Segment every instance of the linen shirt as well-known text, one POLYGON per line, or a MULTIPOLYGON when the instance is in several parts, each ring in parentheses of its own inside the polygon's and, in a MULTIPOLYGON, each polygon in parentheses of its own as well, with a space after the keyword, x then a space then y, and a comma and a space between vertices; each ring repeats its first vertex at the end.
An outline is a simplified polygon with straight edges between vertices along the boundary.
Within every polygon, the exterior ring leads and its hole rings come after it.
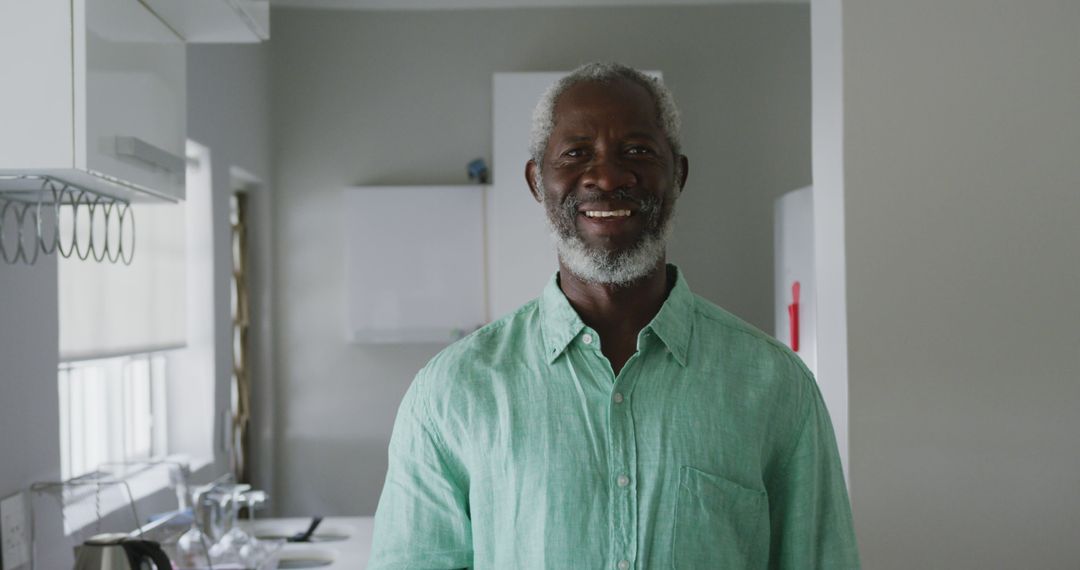
POLYGON ((402 401, 390 440, 387 478, 377 510, 370 569, 535 568, 569 569, 690 568, 824 568, 835 570, 859 567, 850 509, 831 422, 814 379, 799 358, 778 341, 691 292, 680 272, 672 266, 677 278, 658 314, 637 336, 637 350, 617 375, 601 351, 601 338, 579 318, 553 277, 539 298, 446 348, 419 372, 402 401))

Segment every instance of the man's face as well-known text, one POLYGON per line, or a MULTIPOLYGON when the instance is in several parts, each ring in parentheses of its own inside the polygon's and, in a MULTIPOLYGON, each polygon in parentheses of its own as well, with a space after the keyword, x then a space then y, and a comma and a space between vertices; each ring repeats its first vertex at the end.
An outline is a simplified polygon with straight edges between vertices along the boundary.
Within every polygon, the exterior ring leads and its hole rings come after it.
POLYGON ((554 111, 555 123, 542 159, 539 178, 532 163, 528 171, 534 196, 544 204, 560 256, 575 274, 587 280, 604 283, 626 283, 644 275, 661 261, 676 199, 685 175, 685 168, 676 169, 676 160, 685 162, 685 157, 675 157, 657 117, 656 104, 648 91, 638 84, 624 80, 607 83, 584 82, 569 88, 558 98, 554 111))

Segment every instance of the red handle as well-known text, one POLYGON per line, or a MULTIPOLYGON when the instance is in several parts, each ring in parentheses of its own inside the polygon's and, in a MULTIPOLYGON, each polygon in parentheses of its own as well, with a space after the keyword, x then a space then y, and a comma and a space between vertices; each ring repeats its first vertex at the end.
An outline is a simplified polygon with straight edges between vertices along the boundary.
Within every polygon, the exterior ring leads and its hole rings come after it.
POLYGON ((790 329, 791 347, 793 351, 799 352, 799 309, 800 283, 795 281, 792 288, 793 303, 788 306, 790 329))

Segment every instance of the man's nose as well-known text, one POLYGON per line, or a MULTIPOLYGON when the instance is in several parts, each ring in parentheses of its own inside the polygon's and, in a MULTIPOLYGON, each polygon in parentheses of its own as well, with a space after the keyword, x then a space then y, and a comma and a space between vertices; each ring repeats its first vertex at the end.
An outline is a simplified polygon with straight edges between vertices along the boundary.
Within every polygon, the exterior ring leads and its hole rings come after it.
POLYGON ((582 179, 583 186, 587 189, 595 189, 603 191, 612 191, 622 188, 632 188, 636 182, 636 175, 616 159, 598 157, 588 167, 582 179))

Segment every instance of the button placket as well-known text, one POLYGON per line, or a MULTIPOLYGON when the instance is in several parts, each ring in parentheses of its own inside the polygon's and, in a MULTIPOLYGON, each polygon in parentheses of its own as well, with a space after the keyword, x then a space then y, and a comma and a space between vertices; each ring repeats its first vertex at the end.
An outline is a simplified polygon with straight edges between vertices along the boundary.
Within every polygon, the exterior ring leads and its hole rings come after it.
POLYGON ((635 354, 626 364, 616 380, 609 407, 609 425, 611 437, 611 481, 614 485, 610 503, 614 541, 611 546, 611 556, 617 567, 624 562, 628 569, 636 553, 637 531, 637 488, 634 478, 637 472, 636 439, 632 410, 628 405, 624 405, 636 382, 640 366, 641 354, 635 354))

